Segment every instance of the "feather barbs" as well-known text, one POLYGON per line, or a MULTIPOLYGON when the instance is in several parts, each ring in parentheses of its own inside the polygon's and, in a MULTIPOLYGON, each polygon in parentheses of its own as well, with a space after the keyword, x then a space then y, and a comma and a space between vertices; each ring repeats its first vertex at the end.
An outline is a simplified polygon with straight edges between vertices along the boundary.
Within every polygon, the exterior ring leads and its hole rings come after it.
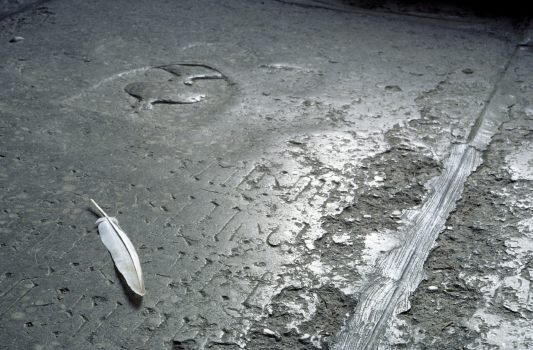
POLYGON ((110 253, 115 265, 125 280, 131 290, 140 296, 145 295, 145 288, 140 261, 133 244, 126 234, 124 230, 120 227, 117 219, 113 217, 109 217, 105 212, 92 198, 91 202, 102 216, 96 222, 101 239, 104 244, 110 253))

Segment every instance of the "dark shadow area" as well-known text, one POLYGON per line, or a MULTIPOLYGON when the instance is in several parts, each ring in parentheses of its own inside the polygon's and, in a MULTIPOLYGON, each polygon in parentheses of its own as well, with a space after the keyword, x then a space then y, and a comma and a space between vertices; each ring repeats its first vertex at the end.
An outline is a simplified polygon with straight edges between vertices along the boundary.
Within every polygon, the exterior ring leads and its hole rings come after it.
POLYGON ((142 306, 143 298, 143 297, 138 295, 131 290, 127 283, 122 275, 115 266, 114 270, 117 277, 120 281, 122 288, 122 290, 127 299, 129 304, 136 309, 138 309, 142 306))
POLYGON ((527 6, 525 2, 518 1, 494 2, 449 0, 433 1, 409 0, 339 0, 343 4, 366 9, 379 10, 387 10, 397 12, 416 13, 432 15, 436 15, 460 17, 467 16, 490 17, 506 17, 523 18, 531 15, 531 9, 527 6))
POLYGON ((4 0, 0 0, 0 21, 8 17, 18 14, 18 13, 38 8, 39 7, 50 1, 51 0, 24 0, 16 1, 4 0))

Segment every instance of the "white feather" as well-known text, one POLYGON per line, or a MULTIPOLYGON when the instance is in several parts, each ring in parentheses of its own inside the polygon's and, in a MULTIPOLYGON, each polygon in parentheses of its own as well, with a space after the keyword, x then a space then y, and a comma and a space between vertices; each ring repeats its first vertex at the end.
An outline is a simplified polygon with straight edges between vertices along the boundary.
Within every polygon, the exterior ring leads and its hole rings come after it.
POLYGON ((120 227, 117 219, 109 216, 91 199, 92 204, 96 207, 103 217, 96 221, 100 235, 102 241, 110 253, 117 268, 124 278, 126 282, 133 292, 141 296, 145 295, 145 289, 140 261, 139 258, 131 241, 126 234, 120 227))

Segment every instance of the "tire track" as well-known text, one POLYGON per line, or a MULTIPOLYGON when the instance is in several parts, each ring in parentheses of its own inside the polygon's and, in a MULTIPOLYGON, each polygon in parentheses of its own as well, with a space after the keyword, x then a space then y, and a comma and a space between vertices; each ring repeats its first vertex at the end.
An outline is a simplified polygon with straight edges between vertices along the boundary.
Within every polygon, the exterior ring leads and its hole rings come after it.
POLYGON ((396 315, 409 309, 409 298, 424 278, 424 264, 436 239, 443 228, 449 215, 454 208, 463 191, 463 186, 466 180, 482 162, 482 153, 507 117, 508 110, 515 100, 511 93, 513 80, 510 76, 510 67, 515 63, 518 50, 516 47, 506 65, 500 74, 489 97, 489 101, 484 107, 470 133, 467 143, 452 146, 451 153, 445 164, 443 173, 429 181, 428 186, 433 189, 427 200, 420 208, 407 212, 402 218, 407 223, 399 232, 404 242, 397 248, 390 251, 378 261, 375 271, 362 287, 359 302, 345 328, 338 334, 333 350, 351 350, 376 349, 387 343, 383 337, 392 318, 396 315))

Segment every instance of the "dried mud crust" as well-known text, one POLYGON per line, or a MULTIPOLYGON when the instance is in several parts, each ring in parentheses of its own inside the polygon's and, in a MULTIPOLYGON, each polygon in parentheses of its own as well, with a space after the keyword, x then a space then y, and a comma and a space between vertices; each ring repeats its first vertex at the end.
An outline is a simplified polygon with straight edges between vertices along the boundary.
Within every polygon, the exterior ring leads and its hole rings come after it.
MULTIPOLYGON (((506 279, 516 277, 520 282, 531 283, 533 256, 521 256, 510 249, 509 242, 522 235, 517 228, 522 220, 531 218, 530 198, 533 193, 533 182, 525 180, 513 181, 505 166, 505 158, 523 143, 533 141, 533 133, 529 130, 504 130, 495 137, 489 149, 484 155, 484 162, 466 183, 462 198, 447 222, 446 230, 440 234, 437 245, 426 263, 427 278, 420 286, 411 300, 412 309, 400 317, 409 328, 402 330, 410 334, 397 348, 435 349, 498 348, 495 344, 486 342, 487 335, 493 327, 496 331, 504 321, 511 325, 518 320, 531 324, 533 319, 533 307, 519 302, 521 290, 506 286, 506 279), (476 315, 480 312, 497 316, 492 324, 483 321, 483 317, 476 322, 476 315)), ((533 346, 527 339, 520 335, 520 327, 516 327, 513 341, 507 343, 508 348, 527 349, 533 346)), ((511 335, 501 333, 502 338, 511 335)))
POLYGON ((355 306, 355 300, 345 295, 335 287, 325 286, 320 288, 309 290, 291 287, 283 289, 273 300, 269 308, 268 316, 263 322, 256 325, 250 332, 250 339, 246 348, 259 350, 268 349, 304 349, 327 348, 328 340, 342 325, 346 316, 355 306))
POLYGON ((394 146, 385 152, 365 161, 356 181, 360 185, 353 203, 343 209, 339 215, 326 217, 322 226, 326 233, 314 243, 323 260, 331 264, 335 273, 345 275, 352 269, 351 264, 357 251, 354 247, 364 246, 365 238, 369 235, 376 232, 392 232, 400 226, 399 218, 403 210, 415 207, 421 203, 427 191, 424 187, 424 183, 439 173, 440 167, 439 163, 432 158, 421 156, 413 149, 407 149, 402 146, 394 146), (363 185, 377 178, 376 187, 363 185), (345 243, 342 236, 348 233, 350 237, 345 243))
MULTIPOLYGON (((338 174, 342 183, 350 183, 351 201, 341 206, 339 213, 321 217, 323 234, 313 242, 313 250, 299 237, 288 246, 288 253, 297 256, 280 278, 290 280, 292 284, 278 292, 267 306, 263 316, 253 321, 244 342, 247 349, 298 349, 329 348, 334 335, 340 331, 357 304, 357 291, 361 282, 373 267, 375 257, 391 247, 389 243, 384 246, 370 242, 377 237, 385 242, 397 242, 396 233, 402 224, 401 217, 403 211, 421 205, 431 189, 425 186, 429 180, 439 175, 442 169, 441 159, 446 158, 446 147, 450 142, 463 140, 465 134, 457 131, 464 127, 464 121, 451 117, 454 106, 432 103, 432 99, 447 91, 448 85, 444 80, 437 87, 422 94, 417 100, 420 116, 404 124, 397 124, 384 134, 386 150, 352 165, 346 164, 343 172, 338 174), (314 295, 320 295, 324 302, 313 309, 307 308, 314 295), (296 304, 308 312, 307 319, 293 309, 296 304), (334 309, 347 303, 351 306, 338 313, 334 309)), ((314 169, 314 174, 324 173, 323 164, 312 156, 313 152, 307 151, 298 159, 314 169)), ((346 186, 337 186, 328 195, 330 200, 346 197, 346 186)), ((212 344, 213 348, 232 349, 230 344, 212 344)))
MULTIPOLYGON (((300 238, 290 245, 291 254, 297 252, 298 259, 286 266, 287 270, 281 278, 288 278, 296 285, 300 284, 306 288, 292 285, 284 288, 276 294, 266 308, 264 315, 252 323, 245 342, 248 349, 304 349, 329 348, 334 335, 339 332, 357 304, 356 292, 358 284, 361 280, 360 267, 364 270, 372 267, 373 261, 368 261, 365 256, 365 241, 367 236, 379 233, 395 241, 394 232, 401 224, 400 217, 403 210, 421 205, 429 189, 423 185, 430 179, 438 175, 441 169, 440 161, 424 155, 426 148, 414 145, 411 133, 423 130, 428 131, 426 123, 427 117, 423 117, 419 120, 411 120, 409 128, 396 126, 386 133, 385 138, 389 146, 386 151, 363 160, 353 171, 354 199, 337 214, 322 217, 323 235, 313 242, 313 249, 308 248, 300 238)), ((230 344, 211 344, 211 348, 232 349, 230 344)), ((344 196, 334 190, 329 194, 330 198, 344 196)), ((426 135, 421 131, 417 137, 426 135)))

